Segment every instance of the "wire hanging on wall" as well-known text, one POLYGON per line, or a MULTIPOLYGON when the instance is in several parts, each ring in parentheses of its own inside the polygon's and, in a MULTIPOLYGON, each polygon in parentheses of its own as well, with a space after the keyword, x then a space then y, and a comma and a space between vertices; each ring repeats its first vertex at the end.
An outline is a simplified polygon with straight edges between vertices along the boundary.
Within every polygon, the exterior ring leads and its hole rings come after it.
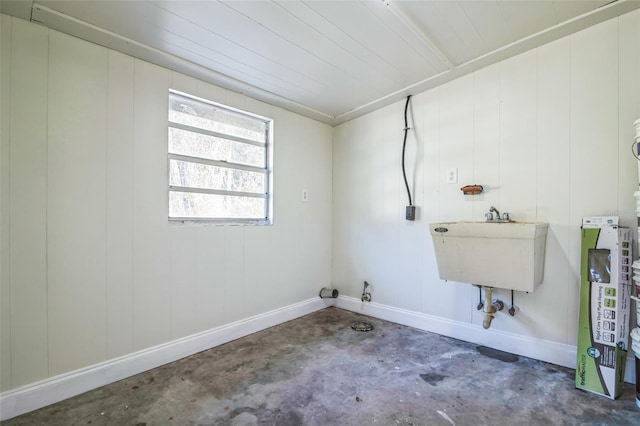
POLYGON ((410 189, 408 183, 405 166, 405 156, 406 146, 408 131, 410 128, 408 125, 408 119, 407 114, 410 101, 412 95, 408 95, 406 101, 404 111, 404 134, 402 152, 402 170, 404 182, 408 197, 409 204, 406 208, 406 220, 415 220, 415 206, 413 206, 412 198, 410 189))

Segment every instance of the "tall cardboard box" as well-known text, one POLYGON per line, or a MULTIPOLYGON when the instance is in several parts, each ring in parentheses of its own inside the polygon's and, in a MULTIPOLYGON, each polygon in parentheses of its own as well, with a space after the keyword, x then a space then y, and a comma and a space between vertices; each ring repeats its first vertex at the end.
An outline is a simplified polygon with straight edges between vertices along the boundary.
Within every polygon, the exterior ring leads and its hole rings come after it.
POLYGON ((631 239, 631 229, 618 227, 618 217, 591 217, 583 219, 582 231, 580 305, 576 373, 576 387, 615 399, 621 394, 627 355, 631 280, 631 239))

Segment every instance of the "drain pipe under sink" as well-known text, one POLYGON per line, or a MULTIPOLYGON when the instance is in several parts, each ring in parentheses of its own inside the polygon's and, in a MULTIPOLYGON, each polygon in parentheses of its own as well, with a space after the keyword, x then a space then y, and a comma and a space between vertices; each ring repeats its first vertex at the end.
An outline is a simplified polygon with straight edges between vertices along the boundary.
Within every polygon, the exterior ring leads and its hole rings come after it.
POLYGON ((484 311, 483 329, 489 329, 494 318, 496 312, 502 310, 504 307, 504 303, 499 300, 492 302, 492 287, 482 286, 485 292, 484 303, 484 311))

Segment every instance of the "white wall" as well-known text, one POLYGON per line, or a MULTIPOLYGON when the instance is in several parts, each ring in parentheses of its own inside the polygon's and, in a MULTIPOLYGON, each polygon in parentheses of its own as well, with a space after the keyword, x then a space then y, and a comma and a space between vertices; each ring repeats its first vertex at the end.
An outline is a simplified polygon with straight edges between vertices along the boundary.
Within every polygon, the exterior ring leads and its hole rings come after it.
MULTIPOLYGON (((419 215, 415 223, 404 220, 404 210, 408 202, 401 173, 401 157, 404 101, 336 127, 334 135, 333 211, 334 215, 333 281, 343 294, 359 298, 364 279, 373 285, 373 301, 401 312, 424 314, 428 318, 462 328, 477 327, 477 340, 497 341, 487 336, 523 336, 529 341, 575 345, 577 332, 580 234, 581 217, 591 215, 619 215, 624 225, 636 227, 634 193, 638 186, 637 163, 631 153, 634 120, 640 117, 640 11, 635 11, 478 71, 412 98, 407 167, 419 215), (467 284, 439 280, 428 224, 441 220, 482 219, 492 204, 502 211, 511 212, 514 220, 536 220, 549 222, 543 283, 533 294, 516 293, 517 316, 500 313, 488 332, 482 329, 482 315, 477 311, 478 289, 467 284), (477 196, 464 196, 458 188, 470 184, 482 184, 486 192, 477 196), (447 184, 444 179, 447 168, 458 168, 459 184, 447 184)), ((501 290, 493 294, 510 303, 510 292, 501 290)))
POLYGON ((523 336, 537 341, 576 345, 580 218, 586 215, 619 214, 626 225, 636 225, 632 193, 637 183, 636 161, 631 157, 632 121, 640 115, 640 12, 635 11, 413 97, 408 166, 419 220, 404 221, 406 198, 400 170, 403 102, 395 104, 332 129, 322 124, 104 48, 1 14, 0 103, 0 389, 6 391, 308 299, 331 281, 344 294, 359 298, 363 279, 372 283, 375 303, 477 329, 478 335, 523 336), (275 119, 275 225, 266 227, 169 226, 166 219, 166 142, 167 92, 170 87, 275 119), (544 283, 532 294, 516 294, 520 312, 513 318, 500 314, 488 332, 481 329, 481 316, 475 309, 478 291, 468 284, 439 281, 427 225, 431 221, 481 218, 491 204, 519 219, 550 222, 544 283), (458 188, 472 183, 484 184, 486 194, 464 198, 458 188), (459 168, 459 185, 444 183, 446 168, 459 168), (310 202, 300 203, 301 188, 310 189, 310 202))
POLYGON ((105 361, 315 297, 321 287, 330 285, 332 128, 312 120, 25 21, 2 15, 0 195, 1 359, 1 390, 5 391, 105 361), (203 226, 169 225, 167 219, 167 98, 170 87, 274 119, 274 204, 274 226, 203 226), (310 202, 301 203, 301 189, 309 189, 310 202))

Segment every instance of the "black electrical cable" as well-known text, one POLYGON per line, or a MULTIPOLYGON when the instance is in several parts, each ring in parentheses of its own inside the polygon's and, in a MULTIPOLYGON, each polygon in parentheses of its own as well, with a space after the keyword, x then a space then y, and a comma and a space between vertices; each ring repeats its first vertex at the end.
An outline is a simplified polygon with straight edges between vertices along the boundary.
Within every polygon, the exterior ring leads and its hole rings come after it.
POLYGON ((407 96, 404 112, 404 125, 405 123, 404 132, 404 136, 402 152, 402 169, 404 181, 409 201, 409 206, 412 206, 412 199, 410 190, 407 179, 405 167, 405 153, 406 145, 408 130, 409 130, 407 116, 407 112, 411 96, 411 95, 407 96))

